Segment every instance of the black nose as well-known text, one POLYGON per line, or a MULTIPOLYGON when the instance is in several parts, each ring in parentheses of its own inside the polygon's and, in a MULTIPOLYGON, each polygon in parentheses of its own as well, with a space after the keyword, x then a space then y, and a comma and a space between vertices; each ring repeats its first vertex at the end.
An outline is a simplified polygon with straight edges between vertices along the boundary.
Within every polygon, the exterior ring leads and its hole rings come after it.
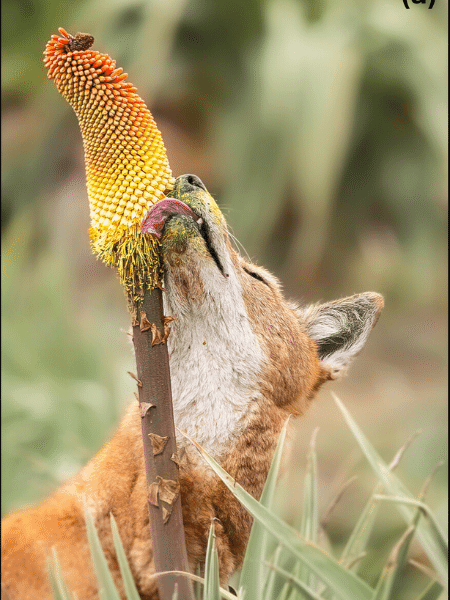
POLYGON ((205 186, 199 177, 195 175, 191 174, 187 174, 178 177, 175 182, 174 191, 186 193, 198 189, 205 191, 207 191, 205 186))

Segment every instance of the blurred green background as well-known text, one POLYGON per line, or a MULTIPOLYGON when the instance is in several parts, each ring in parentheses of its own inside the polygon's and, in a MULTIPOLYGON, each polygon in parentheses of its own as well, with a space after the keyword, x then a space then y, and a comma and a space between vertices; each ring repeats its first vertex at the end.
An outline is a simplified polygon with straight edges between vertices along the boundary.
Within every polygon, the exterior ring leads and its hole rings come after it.
MULTIPOLYGON (((63 2, 59 0, 4 0, 2 25, 2 194, 2 372, 2 514, 41 499, 82 466, 114 430, 135 386, 125 371, 134 370, 125 299, 115 274, 92 257, 87 234, 89 223, 82 143, 75 114, 46 77, 41 56, 47 41, 59 26, 95 35, 95 49, 113 55, 148 104, 163 135, 174 174, 199 174, 221 207, 234 233, 252 260, 269 268, 281 279, 287 295, 307 304, 373 289, 385 295, 385 310, 366 348, 344 381, 326 386, 308 413, 297 425, 285 512, 288 518, 301 495, 305 453, 313 428, 320 426, 317 443, 321 481, 323 511, 345 479, 356 471, 360 478, 338 505, 328 530, 332 544, 342 544, 354 515, 360 512, 375 481, 329 395, 331 388, 339 395, 386 461, 418 427, 423 431, 401 463, 397 473, 414 493, 438 462, 447 459, 447 335, 447 24, 447 3, 437 1, 433 10, 414 4, 406 11, 401 0, 175 0, 63 2)), ((382 558, 403 524, 388 506, 374 540, 382 558)), ((441 522, 446 524, 446 467, 436 475, 427 499, 441 522)), ((370 581, 371 561, 365 566, 370 581)))

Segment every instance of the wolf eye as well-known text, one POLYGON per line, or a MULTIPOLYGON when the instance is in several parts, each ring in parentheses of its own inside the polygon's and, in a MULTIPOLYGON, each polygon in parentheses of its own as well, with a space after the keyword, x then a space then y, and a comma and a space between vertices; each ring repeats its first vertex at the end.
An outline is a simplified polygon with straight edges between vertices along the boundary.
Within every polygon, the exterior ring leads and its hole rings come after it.
POLYGON ((255 279, 263 283, 268 286, 267 282, 264 280, 262 276, 261 276, 257 273, 250 270, 246 267, 243 267, 244 271, 255 279))

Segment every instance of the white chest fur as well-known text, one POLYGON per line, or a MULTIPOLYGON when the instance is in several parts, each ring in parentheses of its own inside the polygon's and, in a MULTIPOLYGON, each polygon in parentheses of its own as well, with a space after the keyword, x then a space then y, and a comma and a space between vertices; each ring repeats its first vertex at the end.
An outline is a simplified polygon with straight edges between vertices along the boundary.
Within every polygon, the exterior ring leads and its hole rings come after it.
MULTIPOLYGON (((177 296, 170 291, 170 280, 166 282, 165 305, 165 314, 176 317, 168 343, 175 425, 181 430, 189 434, 214 456, 219 457, 231 440, 242 432, 244 415, 251 409, 251 402, 258 398, 258 383, 264 360, 264 356, 259 342, 252 329, 242 296, 241 285, 230 259, 229 264, 225 265, 228 277, 223 276, 212 261, 205 261, 201 268, 201 275, 205 292, 200 303, 181 304, 177 296)), ((177 436, 181 446, 186 443, 177 436)))

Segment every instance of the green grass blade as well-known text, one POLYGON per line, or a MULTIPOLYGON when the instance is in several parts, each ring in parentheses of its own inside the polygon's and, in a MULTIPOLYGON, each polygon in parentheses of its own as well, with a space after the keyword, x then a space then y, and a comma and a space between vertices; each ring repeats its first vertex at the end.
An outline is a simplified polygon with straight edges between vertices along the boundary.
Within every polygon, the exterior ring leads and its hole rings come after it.
POLYGON ((175 583, 173 597, 172 595, 172 600, 179 600, 178 595, 178 583, 175 583))
POLYGON ((215 540, 214 525, 211 524, 208 540, 205 562, 205 579, 203 600, 220 600, 220 587, 219 570, 218 555, 215 540))
POLYGON ((340 563, 353 572, 357 572, 360 562, 358 561, 354 562, 356 557, 361 556, 365 551, 378 511, 378 504, 374 499, 375 492, 381 492, 382 486, 378 484, 369 500, 360 515, 355 526, 352 531, 341 555, 340 563))
MULTIPOLYGON (((204 582, 204 578, 202 583, 199 581, 194 581, 194 592, 196 600, 202 600, 202 593, 204 582)), ((201 571, 200 570, 200 566, 198 565, 196 569, 196 575, 200 580, 200 575, 201 571)))
MULTIPOLYGON (((366 549, 378 512, 379 501, 375 500, 375 495, 382 492, 383 488, 382 483, 377 483, 373 492, 362 512, 359 517, 355 526, 352 531, 341 555, 340 562, 344 566, 356 573, 359 569, 361 562, 357 558, 366 555, 366 549)), ((398 465, 402 457, 413 441, 420 433, 420 431, 416 431, 397 452, 389 466, 390 471, 394 470, 398 465)))
MULTIPOLYGON (((414 501, 413 496, 394 474, 390 472, 388 467, 378 454, 357 425, 346 408, 337 396, 332 392, 333 398, 340 409, 351 430, 372 467, 389 493, 395 496, 400 496, 414 501)), ((436 532, 429 519, 424 519, 419 522, 417 529, 417 536, 442 581, 448 586, 448 550, 444 553, 440 537, 436 532)), ((412 507, 398 503, 398 509, 408 524, 411 522, 415 512, 412 507)), ((444 544, 448 547, 448 543, 444 544)))
POLYGON ((407 560, 407 554, 409 547, 418 525, 421 513, 419 508, 414 515, 413 521, 401 537, 392 550, 387 563, 381 575, 375 591, 374 600, 395 600, 398 595, 399 587, 401 584, 401 573, 407 560))
MULTIPOLYGON (((304 495, 303 508, 300 526, 300 534, 303 538, 316 544, 319 521, 318 512, 317 472, 317 461, 315 449, 315 442, 318 429, 317 427, 312 434, 309 450, 307 456, 307 467, 304 484, 304 495)), ((315 589, 316 583, 308 568, 304 566, 300 565, 299 571, 297 575, 300 580, 307 584, 310 588, 315 589)))
POLYGON ((312 543, 303 541, 296 531, 258 502, 225 472, 215 460, 211 457, 191 438, 185 434, 182 434, 195 445, 209 465, 246 509, 259 521, 266 527, 269 532, 297 557, 300 561, 311 569, 327 586, 331 587, 334 593, 343 600, 371 600, 374 591, 365 582, 353 574, 346 571, 338 562, 312 543))
MULTIPOLYGON (((278 575, 274 569, 270 569, 267 577, 265 582, 263 598, 271 599, 277 597, 276 595, 278 575)), ((281 555, 284 550, 282 544, 278 544, 273 554, 271 562, 278 565, 281 558, 281 555)))
POLYGON ((292 587, 290 583, 286 582, 285 583, 280 593, 276 598, 278 600, 289 600, 289 596, 291 595, 292 587))
POLYGON ((448 543, 446 537, 438 523, 436 518, 428 505, 418 500, 408 498, 389 496, 379 494, 374 496, 377 500, 403 504, 417 507, 421 509, 426 517, 429 521, 430 527, 443 553, 446 553, 448 549, 448 543))
POLYGON ((55 600, 72 600, 72 597, 69 592, 63 576, 61 566, 55 548, 52 546, 52 557, 47 556, 47 565, 52 589, 55 600))
POLYGON ((85 511, 85 516, 87 533, 91 555, 99 586, 99 595, 102 600, 120 600, 120 597, 116 588, 104 554, 101 545, 95 526, 93 518, 89 511, 85 511))
MULTIPOLYGON (((264 561, 266 558, 268 534, 267 530, 258 520, 254 520, 251 531, 241 572, 240 582, 240 586, 247 598, 254 600, 263 600, 263 588, 265 580, 265 572, 264 561)), ((261 504, 270 509, 272 505, 282 454, 289 418, 283 427, 279 437, 277 445, 272 462, 263 490, 260 500, 261 504)))
MULTIPOLYGON (((319 584, 323 588, 324 588, 323 584, 319 583, 316 576, 311 573, 309 569, 305 568, 298 560, 293 569, 288 570, 284 569, 290 576, 290 577, 298 580, 309 590, 320 595, 318 591, 319 584)), ((299 600, 297 599, 305 600, 305 594, 299 594, 298 587, 291 584, 290 589, 292 590, 287 600, 299 600)), ((323 600, 323 596, 321 596, 321 600, 323 600)))
POLYGON ((302 592, 302 596, 307 600, 323 600, 323 597, 318 593, 308 587, 308 585, 301 580, 290 573, 284 570, 278 566, 267 562, 267 566, 275 571, 285 578, 290 585, 299 591, 302 592))
POLYGON ((120 536, 116 522, 112 513, 110 513, 110 517, 113 540, 125 590, 127 596, 127 600, 140 600, 140 596, 137 590, 125 553, 120 536))
POLYGON ((439 600, 439 598, 444 589, 442 585, 437 581, 432 581, 427 587, 424 591, 416 600, 439 600))
MULTIPOLYGON (((176 570, 169 571, 163 571, 158 573, 161 575, 168 575, 183 576, 188 578, 194 582, 194 584, 198 584, 198 587, 200 591, 204 589, 205 583, 205 579, 195 574, 189 572, 176 570)), ((236 595, 220 587, 220 596, 226 600, 244 600, 241 595, 236 596, 236 595)), ((202 600, 203 595, 199 591, 198 600, 202 600)))
POLYGON ((317 462, 315 448, 315 441, 318 429, 316 428, 312 436, 310 446, 307 457, 307 468, 305 476, 304 491, 304 499, 302 517, 300 527, 300 533, 303 538, 316 544, 319 520, 318 515, 317 471, 317 462))
POLYGON ((62 594, 61 590, 60 590, 54 569, 54 566, 51 561, 49 557, 47 557, 47 565, 48 575, 50 582, 53 594, 55 600, 68 600, 68 598, 62 594))

